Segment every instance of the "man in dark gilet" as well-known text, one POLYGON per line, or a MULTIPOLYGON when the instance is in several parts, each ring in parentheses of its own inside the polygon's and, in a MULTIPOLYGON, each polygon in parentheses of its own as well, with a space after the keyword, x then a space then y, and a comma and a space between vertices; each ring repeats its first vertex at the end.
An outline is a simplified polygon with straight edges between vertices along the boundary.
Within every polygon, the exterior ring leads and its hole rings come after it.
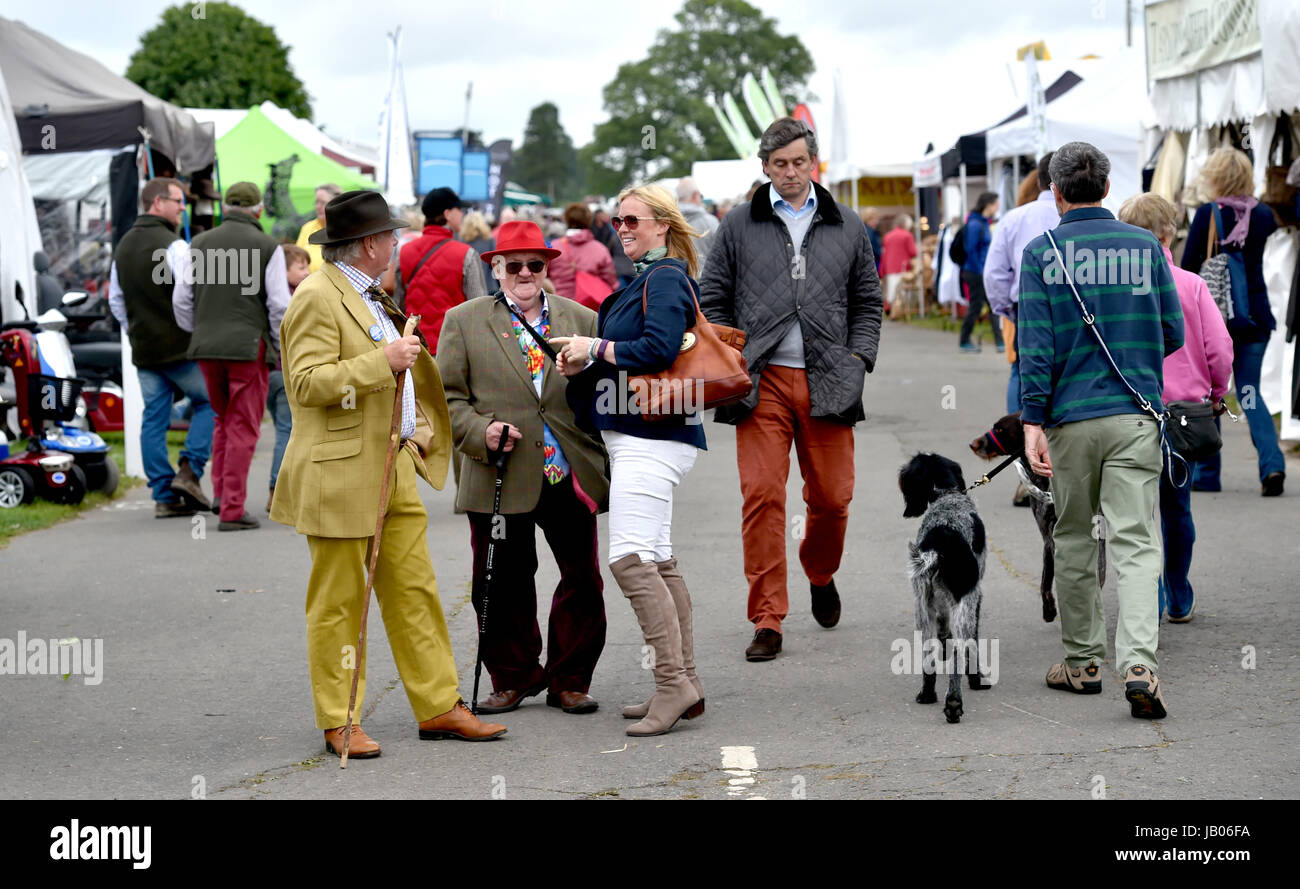
POLYGON ((146 183, 140 195, 141 214, 119 242, 114 253, 109 294, 110 310, 128 335, 144 403, 140 431, 142 464, 155 500, 155 517, 162 518, 193 515, 197 511, 212 508, 199 483, 211 450, 214 419, 205 382, 197 363, 186 359, 191 336, 174 321, 172 302, 174 283, 183 276, 188 247, 176 232, 184 211, 184 193, 180 182, 160 176, 146 183), (179 470, 171 466, 166 439, 176 392, 188 397, 193 408, 188 435, 180 452, 179 470))
POLYGON ((197 360, 205 378, 216 416, 213 446, 213 490, 220 509, 220 532, 258 528, 258 520, 245 511, 247 477, 258 438, 269 382, 269 368, 275 364, 279 349, 279 326, 290 297, 282 248, 258 223, 263 209, 260 190, 251 182, 239 182, 226 189, 222 222, 217 228, 195 237, 190 255, 190 275, 177 284, 173 296, 175 319, 180 328, 192 331, 187 357, 197 360))

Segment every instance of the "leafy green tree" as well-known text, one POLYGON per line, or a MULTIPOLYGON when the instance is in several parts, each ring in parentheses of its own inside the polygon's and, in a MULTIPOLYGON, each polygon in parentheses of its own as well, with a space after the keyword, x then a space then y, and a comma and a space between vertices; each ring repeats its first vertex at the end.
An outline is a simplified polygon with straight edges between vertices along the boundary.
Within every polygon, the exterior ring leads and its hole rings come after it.
POLYGON ((575 196, 578 192, 576 153, 571 139, 559 121, 559 111, 555 104, 547 102, 531 109, 522 144, 513 154, 511 178, 527 189, 547 196, 553 202, 575 196))
POLYGON ((661 176, 688 175, 692 161, 734 157, 734 152, 705 97, 737 93, 745 73, 759 74, 768 66, 788 106, 812 98, 803 86, 815 67, 811 56, 798 37, 778 34, 775 20, 743 0, 688 0, 675 17, 678 28, 660 30, 645 59, 621 65, 615 77, 603 90, 604 107, 611 117, 596 127, 593 141, 580 152, 588 189, 608 195, 627 185, 661 176))
POLYGON ((246 108, 269 100, 303 118, 311 119, 311 107, 307 93, 288 63, 288 48, 278 40, 274 30, 228 2, 204 2, 174 6, 164 10, 161 22, 141 38, 140 46, 131 58, 125 76, 155 96, 182 106, 216 108, 246 108))

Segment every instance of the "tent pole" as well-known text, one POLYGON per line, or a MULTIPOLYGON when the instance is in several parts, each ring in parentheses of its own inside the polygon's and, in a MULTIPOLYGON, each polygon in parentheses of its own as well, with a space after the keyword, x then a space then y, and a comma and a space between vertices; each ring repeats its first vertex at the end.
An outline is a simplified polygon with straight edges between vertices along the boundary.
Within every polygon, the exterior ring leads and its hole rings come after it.
POLYGON ((223 193, 221 187, 219 160, 214 154, 214 173, 216 189, 218 193, 219 197, 215 204, 215 224, 218 225, 222 222, 222 207, 223 193))

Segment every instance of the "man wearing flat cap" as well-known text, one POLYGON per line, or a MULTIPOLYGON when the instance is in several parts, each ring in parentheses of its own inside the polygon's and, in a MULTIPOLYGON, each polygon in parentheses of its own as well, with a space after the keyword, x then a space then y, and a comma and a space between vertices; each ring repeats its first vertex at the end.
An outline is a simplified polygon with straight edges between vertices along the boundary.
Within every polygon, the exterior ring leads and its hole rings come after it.
POLYGON ((495 691, 478 706, 481 713, 504 713, 516 709, 525 699, 546 691, 546 704, 572 714, 592 713, 599 705, 587 692, 605 641, 606 625, 595 513, 605 510, 609 487, 606 452, 601 442, 579 429, 566 399, 566 378, 557 371, 533 336, 597 335, 596 313, 572 300, 542 291, 547 263, 561 252, 548 248, 536 223, 515 220, 501 226, 495 250, 483 253, 502 289, 494 299, 476 299, 447 311, 436 358, 444 380, 456 447, 463 456, 456 508, 468 514, 473 552, 473 605, 482 618, 488 545, 494 541, 493 590, 506 593, 492 597, 480 647, 495 691), (536 530, 541 527, 561 574, 550 608, 545 667, 539 662, 543 642, 537 619, 535 573, 537 569, 536 530), (508 425, 504 449, 513 453, 505 465, 498 522, 492 517, 496 471, 490 466, 489 453, 496 450, 508 425))
POLYGON ((199 363, 215 415, 211 472, 215 509, 220 509, 220 532, 258 528, 260 522, 245 510, 247 477, 260 430, 269 382, 269 368, 275 364, 279 348, 279 327, 290 297, 282 248, 261 226, 262 198, 258 187, 250 182, 236 182, 226 190, 221 225, 194 237, 187 259, 190 267, 173 288, 172 307, 178 327, 191 333, 187 358, 199 363))
MULTIPOLYGON (((325 209, 325 227, 310 238, 322 246, 323 266, 298 286, 281 328, 286 388, 294 423, 276 487, 270 517, 307 535, 312 562, 306 601, 308 653, 317 727, 325 731, 327 751, 341 753, 365 584, 366 561, 379 512, 383 510, 383 531, 373 586, 397 667, 423 739, 487 740, 505 734, 505 726, 478 721, 458 693, 456 668, 426 540, 427 516, 415 485, 418 476, 439 490, 445 482, 451 445, 450 425, 439 371, 421 337, 400 335, 406 320, 377 282, 394 255, 395 230, 407 224, 393 217, 386 202, 378 192, 350 190, 329 201, 325 209), (401 444, 393 470, 389 502, 380 504, 380 492, 396 391, 396 373, 406 374, 399 433, 401 444)), ((363 711, 365 671, 362 662, 349 757, 379 756, 380 747, 355 725, 363 711)))
POLYGON ((401 246, 397 275, 398 292, 404 294, 404 306, 408 313, 422 315, 422 329, 436 350, 445 313, 452 307, 474 298, 488 294, 478 253, 467 244, 456 240, 463 218, 465 206, 453 189, 443 187, 431 190, 421 203, 426 225, 421 236, 401 246))

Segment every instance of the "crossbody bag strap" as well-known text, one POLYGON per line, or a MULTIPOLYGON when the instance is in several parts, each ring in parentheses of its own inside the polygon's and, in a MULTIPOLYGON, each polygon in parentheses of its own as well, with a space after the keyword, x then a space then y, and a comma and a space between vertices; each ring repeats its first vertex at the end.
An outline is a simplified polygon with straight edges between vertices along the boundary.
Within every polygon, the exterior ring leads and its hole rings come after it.
POLYGON ((544 338, 540 334, 510 302, 505 296, 504 292, 500 292, 497 297, 505 306, 510 313, 520 322, 529 333, 542 351, 555 363, 558 358, 558 354, 552 345, 544 338))
POLYGON ((399 262, 398 275, 404 290, 409 286, 425 263, 443 246, 453 239, 447 238, 434 245, 420 260, 413 269, 409 279, 402 279, 400 272, 400 264, 399 262))
POLYGON ((1175 459, 1182 463, 1190 477, 1190 469, 1180 455, 1173 451, 1167 440, 1165 433, 1168 412, 1162 413, 1156 411, 1154 407, 1127 379, 1116 363, 1095 323, 1095 316, 1089 310, 1077 288, 1065 263, 1063 254, 1049 229, 1045 234, 1055 253, 1055 261, 1059 263, 1082 316, 1083 321, 1098 345, 1101 353, 1114 373, 1123 384, 1142 412, 1146 413, 1156 422, 1170 475, 1170 481, 1177 487, 1183 487, 1173 477, 1173 463, 1175 459))

